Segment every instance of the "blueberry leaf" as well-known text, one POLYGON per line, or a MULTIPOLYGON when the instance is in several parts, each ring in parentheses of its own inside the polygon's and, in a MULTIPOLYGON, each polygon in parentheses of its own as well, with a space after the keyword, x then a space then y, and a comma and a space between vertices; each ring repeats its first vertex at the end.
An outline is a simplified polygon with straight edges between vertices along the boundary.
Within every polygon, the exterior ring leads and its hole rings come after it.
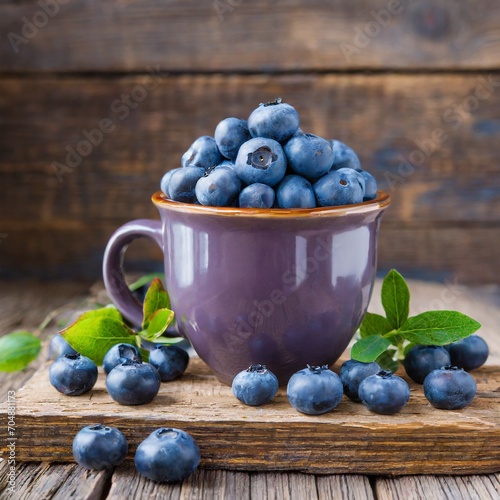
POLYGON ((167 308, 163 308, 156 311, 148 318, 147 325, 145 329, 146 335, 148 339, 155 339, 161 336, 165 331, 174 318, 174 312, 167 308))
POLYGON ((143 307, 143 329, 147 329, 151 318, 155 312, 161 309, 171 309, 170 300, 168 294, 165 290, 160 279, 158 278, 154 278, 145 296, 143 307))
POLYGON ((396 372, 399 366, 399 363, 397 359, 395 359, 395 355, 397 352, 397 350, 392 349, 388 349, 380 354, 375 360, 380 366, 384 370, 388 370, 392 372, 396 372))
POLYGON ((353 346, 351 350, 351 358, 358 361, 365 362, 371 362, 376 360, 378 356, 382 354, 387 348, 391 344, 389 340, 379 335, 371 335, 357 341, 353 346))
POLYGON ((108 305, 108 306, 93 310, 88 311, 80 315, 77 322, 83 320, 94 318, 101 318, 105 317, 110 318, 117 320, 121 322, 124 321, 119 311, 112 305, 108 305))
POLYGON ((361 339, 373 335, 383 335, 391 331, 392 329, 390 324, 386 318, 380 315, 372 313, 366 313, 364 318, 360 327, 360 331, 361 339))
POLYGON ((481 324, 466 315, 459 312, 443 310, 445 311, 428 311, 407 319, 398 331, 405 339, 415 344, 430 345, 444 345, 461 339, 470 335, 479 329, 481 324))
POLYGON ((128 287, 131 291, 135 291, 153 281, 155 278, 164 279, 164 274, 162 273, 151 273, 141 277, 134 282, 129 285, 128 287))
POLYGON ((27 331, 15 331, 0 338, 0 371, 10 372, 22 370, 30 364, 38 355, 41 349, 41 342, 39 338, 27 331))
POLYGON ((410 292, 407 284, 403 277, 393 268, 386 276, 383 281, 381 294, 382 304, 386 314, 387 319, 393 329, 397 329, 401 327, 408 318, 409 312, 410 292))

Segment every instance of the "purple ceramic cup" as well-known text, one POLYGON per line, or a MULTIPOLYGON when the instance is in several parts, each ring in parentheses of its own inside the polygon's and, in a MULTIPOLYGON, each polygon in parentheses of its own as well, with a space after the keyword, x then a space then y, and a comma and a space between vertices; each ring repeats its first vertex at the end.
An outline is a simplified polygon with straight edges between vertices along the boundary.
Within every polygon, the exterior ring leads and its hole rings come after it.
POLYGON ((165 280, 180 333, 187 337, 200 357, 207 363, 221 382, 230 385, 235 374, 253 364, 265 364, 278 378, 281 384, 286 384, 293 373, 309 365, 331 365, 342 354, 366 313, 376 272, 378 234, 382 215, 390 202, 389 194, 379 191, 376 199, 355 205, 309 209, 259 209, 201 206, 170 201, 160 191, 151 198, 159 211, 161 220, 136 220, 123 225, 112 235, 105 252, 103 268, 105 286, 111 299, 124 316, 135 324, 141 324, 142 307, 129 291, 124 279, 121 265, 124 249, 134 239, 144 237, 154 240, 164 253, 165 280))

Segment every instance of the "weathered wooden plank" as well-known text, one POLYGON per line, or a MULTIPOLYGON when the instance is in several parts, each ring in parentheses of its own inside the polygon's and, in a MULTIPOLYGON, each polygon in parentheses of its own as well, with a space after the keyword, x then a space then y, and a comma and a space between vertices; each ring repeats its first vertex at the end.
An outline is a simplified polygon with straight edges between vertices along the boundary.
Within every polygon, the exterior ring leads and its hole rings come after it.
POLYGON ((138 5, 122 0, 115 2, 110 6, 83 0, 68 2, 46 2, 48 16, 35 0, 24 2, 6 1, 0 7, 0 31, 5 34, 0 41, 0 70, 5 71, 55 70, 60 71, 142 71, 149 65, 159 65, 167 71, 227 71, 326 70, 352 68, 477 68, 498 67, 499 42, 497 32, 500 16, 498 2, 490 0, 454 2, 450 0, 439 0, 413 3, 409 0, 390 2, 383 0, 356 0, 348 4, 339 0, 294 1, 271 3, 263 1, 222 0, 214 2, 148 0, 138 5))
POLYGON ((315 479, 314 475, 291 473, 255 473, 250 475, 250 497, 254 499, 271 500, 292 500, 296 498, 306 498, 309 500, 319 500, 315 479))
MULTIPOLYGON (((208 500, 231 499, 251 500, 250 477, 249 473, 220 470, 215 470, 199 469, 182 483, 181 496, 182 500, 195 500, 199 499, 208 500)), ((266 492, 261 492, 262 496, 266 492)))
POLYGON ((489 475, 469 476, 406 476, 395 478, 377 478, 375 482, 376 495, 379 500, 395 500, 403 498, 410 500, 421 500, 425 499, 442 500, 497 500, 500 496, 500 481, 498 473, 489 475))
POLYGON ((367 477, 359 475, 328 475, 326 476, 316 476, 316 481, 318 496, 319 500, 338 499, 374 500, 373 490, 367 477))

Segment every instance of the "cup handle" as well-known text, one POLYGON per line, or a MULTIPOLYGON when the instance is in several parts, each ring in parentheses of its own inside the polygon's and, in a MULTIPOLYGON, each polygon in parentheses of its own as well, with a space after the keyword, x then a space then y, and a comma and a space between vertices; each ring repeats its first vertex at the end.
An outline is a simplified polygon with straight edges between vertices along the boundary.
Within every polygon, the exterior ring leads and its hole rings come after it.
POLYGON ((103 259, 103 274, 104 284, 107 292, 112 301, 123 316, 137 326, 141 325, 143 317, 142 305, 133 295, 126 284, 123 272, 123 260, 126 249, 129 243, 138 238, 143 237, 155 241, 163 252, 162 230, 162 226, 160 221, 149 219, 139 219, 128 222, 116 230, 111 237, 106 247, 103 259))

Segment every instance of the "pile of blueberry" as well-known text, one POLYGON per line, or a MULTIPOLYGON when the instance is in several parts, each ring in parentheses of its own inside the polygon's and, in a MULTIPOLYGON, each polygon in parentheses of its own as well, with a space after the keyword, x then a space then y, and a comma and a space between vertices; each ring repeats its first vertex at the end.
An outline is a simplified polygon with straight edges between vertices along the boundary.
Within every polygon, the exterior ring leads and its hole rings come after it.
MULTIPOLYGON (((389 371, 382 370, 377 362, 365 363, 351 359, 342 364, 339 377, 326 366, 310 366, 294 374, 290 379, 287 386, 287 396, 291 405, 300 412, 310 415, 320 414, 333 410, 341 401, 343 394, 355 402, 361 402, 372 412, 388 415, 397 413, 406 405, 410 397, 410 387, 405 380, 389 371)), ((412 380, 423 385, 425 397, 435 408, 454 410, 463 408, 471 403, 476 393, 476 383, 467 371, 483 366, 489 354, 487 343, 476 334, 464 339, 444 347, 432 346, 415 346, 410 349, 404 361, 406 372, 412 380)), ((269 402, 278 392, 278 380, 264 365, 252 365, 234 378, 232 388, 234 396, 245 404, 255 406, 269 402)))
POLYGON ((230 206, 246 208, 309 208, 352 204, 374 199, 377 192, 377 182, 373 176, 362 169, 356 153, 348 146, 337 140, 328 140, 313 134, 303 132, 299 127, 299 115, 291 105, 277 99, 268 103, 262 103, 249 116, 248 121, 232 117, 224 119, 216 127, 214 137, 204 136, 197 138, 182 157, 182 167, 168 171, 161 180, 161 189, 171 200, 210 206, 230 206))

